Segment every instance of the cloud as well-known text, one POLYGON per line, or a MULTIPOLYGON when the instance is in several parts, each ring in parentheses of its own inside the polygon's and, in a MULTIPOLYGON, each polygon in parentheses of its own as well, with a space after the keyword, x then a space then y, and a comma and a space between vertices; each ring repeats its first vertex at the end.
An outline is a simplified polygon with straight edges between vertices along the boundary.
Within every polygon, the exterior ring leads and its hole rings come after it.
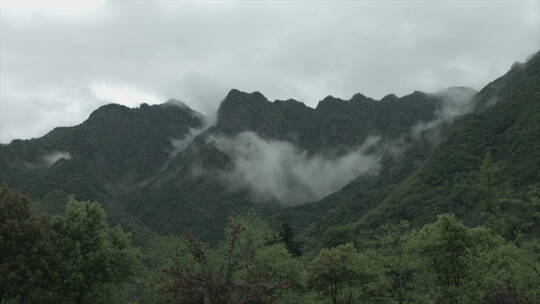
POLYGON ((540 48, 540 2, 435 1, 431 2, 299 1, 233 1, 213 2, 166 1, 150 2, 102 1, 66 6, 65 1, 51 1, 38 5, 14 5, 17 1, 0 1, 0 142, 6 142, 14 138, 38 136, 55 126, 75 124, 85 119, 98 106, 111 101, 133 105, 144 102, 161 102, 173 97, 182 100, 211 118, 228 89, 235 88, 245 91, 261 91, 272 99, 294 98, 314 107, 319 99, 330 94, 346 98, 358 92, 378 99, 389 93, 406 94, 414 90, 435 91, 457 85, 471 86, 478 89, 507 70, 512 61, 521 60, 540 48))
POLYGON ((5 89, 5 85, 6 81, 0 76, 0 142, 5 143, 9 142, 13 139, 20 138, 28 139, 29 138, 42 136, 57 126, 70 126, 78 124, 88 117, 91 112, 107 102, 96 97, 92 91, 84 88, 58 87, 43 86, 37 83, 32 86, 28 85, 13 84, 9 89, 5 89))
POLYGON ((262 201, 274 199, 288 205, 294 205, 318 200, 329 194, 339 190, 358 176, 364 174, 376 174, 379 167, 379 157, 365 152, 367 149, 378 143, 379 137, 369 137, 364 144, 343 155, 333 158, 326 157, 321 155, 309 155, 287 142, 266 140, 261 138, 253 132, 244 132, 233 138, 219 137, 212 137, 208 141, 232 157, 233 167, 230 171, 221 173, 221 176, 232 189, 249 189, 256 201, 262 201))
POLYGON ((436 110, 434 114, 435 118, 431 121, 425 122, 420 122, 414 126, 412 128, 411 132, 414 139, 424 138, 433 143, 437 142, 441 139, 440 128, 441 124, 451 121, 455 118, 469 113, 473 112, 475 105, 472 98, 476 93, 476 91, 472 89, 464 87, 454 87, 434 94, 442 97, 440 108, 436 110))
POLYGON ((188 133, 181 139, 173 138, 170 139, 171 144, 173 148, 169 156, 169 160, 175 157, 178 153, 184 150, 193 142, 194 138, 200 134, 208 128, 208 124, 206 122, 201 128, 195 129, 194 128, 190 129, 188 133))
POLYGON ((52 152, 43 156, 43 160, 47 166, 51 166, 52 165, 61 159, 69 160, 71 159, 71 155, 69 152, 55 151, 56 152, 52 152))
POLYGON ((443 91, 436 94, 442 97, 442 104, 440 109, 435 112, 436 117, 442 119, 449 119, 466 114, 471 113, 474 109, 474 105, 472 101, 473 96, 477 93, 475 90, 469 88, 461 87, 454 87, 443 91))
POLYGON ((138 105, 143 102, 146 103, 159 103, 163 101, 163 97, 158 97, 150 95, 133 88, 119 86, 99 85, 93 85, 90 89, 96 96, 99 99, 130 106, 134 106, 138 105))

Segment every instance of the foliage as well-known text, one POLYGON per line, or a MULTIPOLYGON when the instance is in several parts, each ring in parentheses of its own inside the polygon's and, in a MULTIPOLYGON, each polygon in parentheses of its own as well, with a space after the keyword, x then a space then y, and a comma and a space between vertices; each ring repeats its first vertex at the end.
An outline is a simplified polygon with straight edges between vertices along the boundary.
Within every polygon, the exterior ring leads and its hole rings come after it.
POLYGON ((70 288, 74 290, 77 303, 90 303, 100 298, 108 299, 103 295, 108 293, 110 285, 118 285, 134 274, 139 260, 139 253, 130 246, 129 236, 124 233, 120 227, 109 227, 104 210, 98 203, 80 202, 71 199, 66 208, 65 214, 61 221, 65 238, 68 259, 67 264, 70 270, 69 283, 70 288))
POLYGON ((418 300, 414 291, 418 288, 415 274, 417 273, 419 266, 418 260, 414 257, 407 254, 405 247, 410 228, 410 224, 406 221, 402 221, 396 224, 388 224, 382 225, 378 231, 369 231, 359 238, 357 242, 362 250, 366 251, 374 252, 378 263, 379 271, 383 272, 390 285, 386 293, 388 294, 387 302, 404 303, 413 303, 418 300))
POLYGON ((484 227, 468 228, 456 219, 454 215, 445 214, 439 216, 436 222, 425 226, 411 235, 408 239, 406 249, 410 256, 419 260, 418 277, 428 298, 440 303, 478 303, 482 301, 495 301, 499 298, 510 298, 520 303, 533 303, 540 290, 537 286, 540 279, 537 275, 538 269, 538 258, 524 250, 513 245, 484 227))
POLYGON ((283 223, 281 227, 281 229, 278 236, 280 242, 282 242, 286 247, 290 254, 297 257, 301 255, 302 253, 301 247, 301 243, 295 240, 295 235, 291 226, 287 223, 283 223))
POLYGON ((487 214, 488 221, 493 220, 500 217, 500 206, 499 199, 503 196, 502 191, 498 186, 499 179, 496 177, 501 168, 494 167, 491 153, 487 152, 480 166, 478 189, 481 196, 481 202, 485 211, 487 214))
POLYGON ((99 204, 93 203, 72 201, 68 204, 64 217, 53 218, 35 213, 29 209, 30 201, 26 198, 12 192, 6 188, 1 188, 0 193, 0 247, 2 254, 2 263, 0 268, 1 302, 35 303, 124 303, 126 299, 121 292, 122 285, 133 275, 138 264, 138 252, 131 247, 129 237, 118 227, 111 228, 107 224, 104 211, 99 204))
POLYGON ((226 231, 226 239, 222 245, 215 250, 208 249, 199 241, 190 235, 184 235, 187 251, 183 256, 177 257, 176 262, 172 267, 164 270, 170 279, 163 289, 164 293, 169 294, 175 303, 210 303, 214 304, 229 303, 272 303, 276 294, 289 285, 289 279, 293 278, 297 279, 298 268, 290 255, 282 244, 271 244, 273 235, 267 224, 257 217, 250 216, 243 218, 231 219, 226 231))
POLYGON ((30 209, 30 200, 26 197, 15 193, 5 187, 0 187, 0 250, 1 254, 0 269, 0 302, 13 300, 18 303, 69 303, 70 294, 69 290, 63 290, 64 277, 68 274, 68 269, 64 263, 62 235, 58 233, 49 218, 35 214, 30 209))
POLYGON ((317 291, 322 295, 330 299, 333 304, 346 303, 355 303, 361 299, 369 303, 384 303, 384 281, 379 271, 376 267, 376 254, 361 253, 356 250, 353 245, 349 243, 328 249, 322 249, 317 257, 308 265, 307 271, 307 276, 308 286, 317 291))

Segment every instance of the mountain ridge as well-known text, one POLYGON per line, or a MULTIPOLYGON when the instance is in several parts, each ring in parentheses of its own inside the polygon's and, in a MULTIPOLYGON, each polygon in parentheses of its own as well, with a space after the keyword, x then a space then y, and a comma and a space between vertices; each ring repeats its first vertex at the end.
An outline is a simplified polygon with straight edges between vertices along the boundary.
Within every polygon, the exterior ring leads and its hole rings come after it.
MULTIPOLYGON (((452 87, 437 93, 415 92, 399 97, 391 93, 378 100, 356 93, 348 100, 327 96, 313 108, 293 99, 269 101, 261 92, 246 93, 232 88, 220 104, 216 124, 206 129, 204 116, 192 110, 183 102, 171 100, 159 105, 142 105, 135 109, 113 104, 100 107, 81 124, 73 127, 57 128, 38 139, 13 141, 9 145, 0 145, 0 182, 13 186, 18 191, 36 196, 37 209, 56 213, 60 210, 67 195, 75 194, 78 198, 101 201, 113 215, 112 220, 130 228, 135 233, 144 235, 143 231, 164 234, 190 231, 213 243, 221 238, 221 230, 228 216, 255 210, 272 218, 275 224, 289 222, 308 239, 327 235, 332 228, 347 223, 359 226, 377 223, 376 219, 405 186, 420 173, 442 140, 468 121, 467 111, 482 112, 493 92, 509 91, 511 81, 519 81, 519 72, 528 69, 521 67, 508 72, 507 82, 496 80, 478 93, 467 87, 452 87), (254 201, 248 185, 231 188, 225 178, 237 165, 238 157, 216 145, 211 139, 236 137, 248 131, 270 144, 288 145, 310 164, 313 160, 332 161, 364 143, 369 136, 380 136, 380 142, 365 153, 380 154, 380 173, 373 176, 357 176, 338 190, 316 201, 290 208, 273 199, 263 202, 254 201), (42 159, 45 153, 54 153, 54 162, 47 166, 29 167, 24 164, 42 159), (176 146, 172 140, 182 141, 176 146)), ((431 213, 422 211, 421 217, 431 213)), ((391 217, 400 217, 394 212, 391 217)))

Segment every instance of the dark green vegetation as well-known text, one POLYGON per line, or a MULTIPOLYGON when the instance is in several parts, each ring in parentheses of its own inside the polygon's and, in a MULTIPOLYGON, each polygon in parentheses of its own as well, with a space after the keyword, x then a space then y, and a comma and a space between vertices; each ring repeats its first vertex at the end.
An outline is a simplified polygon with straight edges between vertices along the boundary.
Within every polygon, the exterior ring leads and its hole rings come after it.
POLYGON ((2 255, 0 266, 0 303, 114 303, 124 282, 134 275, 138 268, 139 252, 131 247, 129 238, 120 227, 110 227, 106 220, 105 213, 99 204, 72 200, 67 205, 65 213, 62 217, 49 217, 31 212, 28 198, 13 192, 4 187, 0 191, 0 251, 2 255))
MULTIPOLYGON (((494 172, 490 188, 496 190, 496 200, 502 200, 503 213, 509 217, 516 211, 511 202, 516 199, 526 201, 530 191, 537 191, 540 187, 540 54, 536 54, 525 64, 516 65, 506 74, 485 87, 471 100, 477 108, 473 113, 456 118, 454 122, 443 134, 444 139, 435 146, 426 145, 423 140, 407 147, 396 163, 389 159, 378 176, 370 178, 361 177, 343 189, 318 202, 288 209, 279 215, 280 220, 298 224, 292 227, 305 230, 305 236, 333 240, 324 245, 332 245, 348 241, 348 236, 357 234, 366 229, 374 229, 383 223, 394 222, 404 219, 410 221, 414 228, 435 220, 437 214, 452 212, 470 226, 482 224, 483 203, 486 194, 479 186, 478 180, 483 159, 489 154, 494 172)), ((539 236, 540 226, 527 227, 526 232, 539 236)))
MULTIPOLYGON (((77 293, 93 301, 132 301, 142 303, 420 303, 539 303, 540 173, 540 52, 523 64, 515 64, 510 71, 475 94, 466 88, 453 88, 437 95, 418 92, 399 98, 391 94, 377 101, 358 94, 347 101, 327 96, 315 109, 293 100, 269 102, 262 94, 231 90, 220 106, 216 124, 193 137, 204 124, 204 117, 186 107, 172 103, 131 109, 116 105, 103 106, 77 127, 58 128, 41 138, 0 145, 0 183, 33 198, 32 211, 25 207, 29 202, 5 190, 14 211, 1 216, 14 219, 2 224, 3 244, 14 257, 25 246, 34 246, 43 258, 38 264, 12 259, 29 269, 19 272, 7 267, 20 281, 8 279, 14 293, 3 295, 11 300, 23 294, 59 302, 77 293), (359 175, 343 188, 319 200, 292 207, 297 202, 280 202, 274 199, 256 200, 246 187, 231 188, 221 175, 235 167, 234 156, 217 146, 212 138, 236 136, 247 130, 266 140, 287 141, 309 156, 340 157, 364 142, 370 136, 378 136, 381 140, 366 153, 378 156, 380 167, 377 174, 359 175), (132 234, 134 243, 142 248, 142 265, 135 270, 123 268, 126 273, 136 272, 129 281, 119 281, 114 271, 87 277, 86 272, 107 262, 86 259, 68 285, 57 283, 64 275, 65 246, 75 246, 69 240, 77 214, 93 210, 100 219, 105 216, 97 205, 68 203, 69 194, 78 200, 101 202, 111 224, 120 225, 132 234), (449 116, 447 96, 460 96, 459 111, 449 116), (10 225, 21 225, 21 234, 10 234, 10 225), (23 288, 34 288, 34 294, 25 293, 23 288), (28 281, 25 275, 40 279, 28 281)), ((103 224, 102 248, 119 245, 131 252, 124 234, 103 224)), ((117 257, 137 259, 136 254, 117 257)), ((85 240, 84 233, 72 239, 85 240)), ((17 298, 30 304, 34 300, 17 298)), ((34 256, 20 256, 31 261, 34 256)))
MULTIPOLYGON (((294 248, 295 238, 286 224, 278 234, 266 221, 254 213, 229 218, 222 243, 210 247, 189 234, 178 237, 157 237, 143 251, 141 265, 139 253, 130 246, 128 236, 119 228, 108 227, 102 207, 95 203, 71 201, 67 206, 64 216, 51 218, 31 212, 26 198, 3 188, 0 193, 0 247, 2 254, 0 282, 4 288, 0 294, 0 303, 195 303, 199 304, 268 303, 539 303, 540 293, 540 241, 536 240, 507 240, 490 227, 491 223, 470 229, 450 214, 440 215, 435 222, 411 231, 407 222, 382 226, 379 232, 366 237, 358 235, 349 243, 322 249, 313 257, 302 255, 294 248)), ((540 198, 535 193, 534 202, 520 202, 535 210, 533 223, 540 221, 540 198)), ((491 213, 487 217, 498 216, 491 213)))
MULTIPOLYGON (((56 214, 62 213, 69 194, 78 199, 101 202, 108 213, 112 222, 121 224, 125 229, 133 233, 135 243, 146 244, 154 232, 165 233, 192 232, 203 239, 214 242, 219 240, 228 216, 256 209, 266 214, 274 214, 283 208, 281 202, 270 200, 263 203, 255 202, 246 189, 231 189, 219 176, 218 172, 230 170, 234 165, 229 155, 208 141, 209 136, 233 136, 245 131, 251 131, 268 140, 288 141, 307 153, 336 157, 361 144, 372 134, 388 140, 399 140, 416 124, 435 119, 444 101, 444 94, 435 95, 416 92, 401 98, 391 95, 377 101, 358 94, 349 100, 326 97, 314 110, 295 100, 269 102, 261 93, 245 93, 232 89, 220 105, 216 124, 191 140, 192 134, 202 131, 204 119, 201 115, 174 101, 154 106, 143 105, 136 110, 113 104, 98 108, 84 123, 73 127, 57 128, 41 138, 29 140, 15 140, 7 145, 0 145, 0 181, 17 191, 31 196, 35 201, 35 210, 56 214), (175 149, 173 143, 183 140, 182 149, 175 149)), ((398 176, 382 174, 381 178, 397 182, 405 176, 400 172, 398 176)), ((432 142, 417 145, 423 151, 432 149, 432 142)), ((455 88, 469 97, 472 93, 470 89, 455 88)), ((407 165, 409 171, 423 161, 420 157, 417 163, 407 165)), ((317 210, 312 215, 321 216, 317 210)))
POLYGON ((142 242, 148 239, 151 234, 140 221, 125 211, 121 202, 126 201, 162 169, 169 160, 173 149, 171 139, 181 139, 189 134, 190 128, 199 128, 203 126, 203 121, 199 114, 187 108, 178 106, 173 103, 168 103, 158 106, 150 106, 143 104, 137 110, 114 104, 104 106, 93 112, 85 122, 77 126, 57 128, 40 138, 28 140, 14 140, 8 145, 0 145, 0 181, 18 191, 30 195, 36 202, 34 209, 60 215, 64 210, 68 195, 73 195, 80 200, 97 201, 101 202, 114 223, 119 223, 134 234, 137 241, 142 242))

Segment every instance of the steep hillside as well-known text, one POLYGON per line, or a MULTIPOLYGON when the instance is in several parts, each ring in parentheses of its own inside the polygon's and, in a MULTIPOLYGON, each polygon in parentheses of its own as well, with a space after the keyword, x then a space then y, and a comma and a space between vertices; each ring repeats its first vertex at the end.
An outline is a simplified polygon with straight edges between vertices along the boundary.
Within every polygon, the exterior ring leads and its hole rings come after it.
MULTIPOLYGON (((490 84, 478 94, 476 102, 480 105, 477 112, 467 116, 455 127, 418 172, 402 184, 398 190, 390 194, 385 201, 376 212, 390 218, 399 214, 402 218, 414 219, 424 223, 432 218, 437 213, 452 211, 474 223, 478 217, 478 210, 474 196, 475 188, 478 182, 478 169, 486 153, 490 153, 495 161, 494 166, 500 167, 499 183, 518 193, 540 185, 540 54, 536 54, 525 64, 516 66, 505 75, 490 84)), ((372 222, 377 216, 369 216, 372 222)))
MULTIPOLYGON (((162 233, 172 233, 183 230, 191 231, 207 240, 215 241, 221 238, 221 231, 228 216, 254 209, 272 216, 286 205, 298 203, 293 201, 280 201, 275 198, 258 199, 254 197, 249 185, 231 186, 226 174, 235 168, 234 152, 224 150, 212 138, 232 139, 244 132, 252 132, 271 143, 275 140, 278 146, 285 142, 313 156, 322 154, 332 159, 361 144, 371 135, 382 136, 381 146, 377 150, 383 149, 383 142, 398 140, 416 125, 435 120, 447 97, 442 94, 428 94, 417 92, 400 98, 390 95, 379 101, 357 94, 350 100, 343 100, 327 96, 315 109, 293 100, 271 102, 258 92, 246 93, 232 89, 222 102, 218 112, 218 119, 215 125, 200 135, 173 159, 163 171, 143 189, 130 198, 125 208, 152 228, 162 233)), ((375 185, 385 185, 380 190, 401 180, 426 157, 424 150, 429 150, 433 143, 424 141, 421 146, 409 139, 417 161, 407 163, 407 168, 396 168, 392 157, 385 157, 385 165, 381 174, 375 177, 362 177, 345 188, 351 190, 347 195, 347 202, 337 204, 332 195, 323 203, 307 216, 294 210, 312 209, 312 204, 285 211, 275 222, 312 222, 314 216, 320 217, 336 207, 351 216, 350 222, 358 218, 352 210, 369 207, 367 198, 360 202, 348 199, 360 191, 355 185, 362 185, 367 190, 375 185)), ((474 93, 467 91, 466 100, 474 93)), ((294 227, 305 227, 300 224, 294 227)))
MULTIPOLYGON (((338 214, 333 218, 327 216, 312 223, 304 232, 306 236, 321 236, 326 230, 326 237, 334 236, 338 232, 345 235, 378 226, 382 223, 394 222, 400 219, 410 220, 415 228, 434 220, 436 215, 447 212, 455 213, 467 223, 473 225, 481 223, 483 208, 478 190, 480 165, 488 153, 492 155, 493 167, 497 169, 497 178, 494 182, 503 197, 524 197, 526 192, 540 187, 540 52, 524 64, 515 64, 507 74, 489 84, 474 97, 475 112, 460 118, 448 131, 448 135, 432 152, 427 154, 427 159, 419 169, 411 171, 409 176, 374 196, 366 196, 370 191, 359 184, 354 190, 347 189, 352 185, 320 202, 300 207, 293 214, 300 213, 303 208, 318 210, 328 199, 337 198, 331 204, 347 204, 347 191, 357 191, 359 200, 366 197, 365 203, 370 207, 356 210, 355 216, 360 219, 339 229, 336 225, 343 224, 338 214)), ((379 189, 379 180, 372 186, 379 189)), ((349 209, 339 209, 343 215, 349 209)), ((286 213, 283 218, 291 218, 286 213)))
POLYGON ((162 105, 149 106, 144 104, 134 109, 114 104, 104 106, 93 112, 85 122, 77 126, 57 128, 41 138, 26 140, 14 140, 9 145, 0 145, 0 183, 6 184, 20 192, 30 195, 38 202, 34 208, 52 213, 59 213, 63 211, 67 195, 73 194, 77 199, 99 201, 105 205, 113 220, 132 228, 137 233, 146 229, 134 218, 123 211, 118 202, 128 193, 147 183, 169 159, 174 150, 171 140, 184 138, 194 128, 201 128, 204 122, 202 116, 187 107, 168 102, 162 105))
MULTIPOLYGON (((356 93, 349 101, 327 96, 314 109, 294 100, 269 102, 261 93, 245 93, 232 89, 219 106, 217 123, 198 136, 205 122, 201 115, 176 101, 133 109, 118 105, 109 105, 98 108, 81 126, 58 128, 41 138, 29 140, 16 140, 0 147, 1 182, 34 197, 37 202, 35 209, 55 213, 62 212, 67 196, 73 194, 79 199, 101 201, 112 216, 112 220, 121 223, 140 236, 154 231, 161 233, 193 232, 205 240, 217 241, 228 216, 252 210, 275 216, 276 223, 290 221, 295 228, 305 228, 322 218, 323 222, 315 230, 324 232, 327 226, 356 220, 363 211, 372 209, 382 197, 423 163, 433 146, 442 138, 451 121, 445 117, 449 101, 457 96, 458 102, 465 103, 474 92, 465 88, 454 88, 438 94, 416 92, 399 98, 391 94, 378 101, 356 93), (355 175, 341 181, 330 191, 342 190, 325 198, 320 202, 292 208, 284 207, 322 198, 331 191, 307 196, 301 201, 270 195, 254 196, 253 185, 231 181, 228 175, 237 165, 238 151, 219 144, 227 141, 229 146, 239 144, 233 141, 245 132, 252 132, 273 150, 280 147, 309 166, 316 164, 330 169, 338 158, 344 156, 347 160, 340 165, 355 175), (350 166, 361 166, 361 162, 348 160, 364 156, 377 162, 378 174, 363 175, 361 170, 350 166), (380 139, 368 149, 355 152, 371 135, 380 139)), ((309 170, 291 179, 290 191, 310 191, 301 179, 310 178, 309 170)))
MULTIPOLYGON (((375 100, 359 94, 354 95, 349 101, 329 96, 320 101, 315 109, 308 107, 302 103, 291 99, 286 101, 278 100, 271 102, 258 92, 250 93, 245 93, 232 89, 222 103, 218 111, 218 120, 213 130, 228 135, 234 135, 247 131, 252 131, 265 138, 286 141, 296 144, 300 148, 311 152, 322 151, 338 147, 350 147, 362 144, 369 135, 378 135, 395 138, 407 132, 414 126, 421 122, 428 122, 435 119, 438 110, 442 107, 445 96, 441 94, 428 94, 416 91, 411 94, 399 98, 392 94, 387 96, 380 100, 375 100)), ((474 92, 470 92, 466 96, 471 97, 474 92)))

